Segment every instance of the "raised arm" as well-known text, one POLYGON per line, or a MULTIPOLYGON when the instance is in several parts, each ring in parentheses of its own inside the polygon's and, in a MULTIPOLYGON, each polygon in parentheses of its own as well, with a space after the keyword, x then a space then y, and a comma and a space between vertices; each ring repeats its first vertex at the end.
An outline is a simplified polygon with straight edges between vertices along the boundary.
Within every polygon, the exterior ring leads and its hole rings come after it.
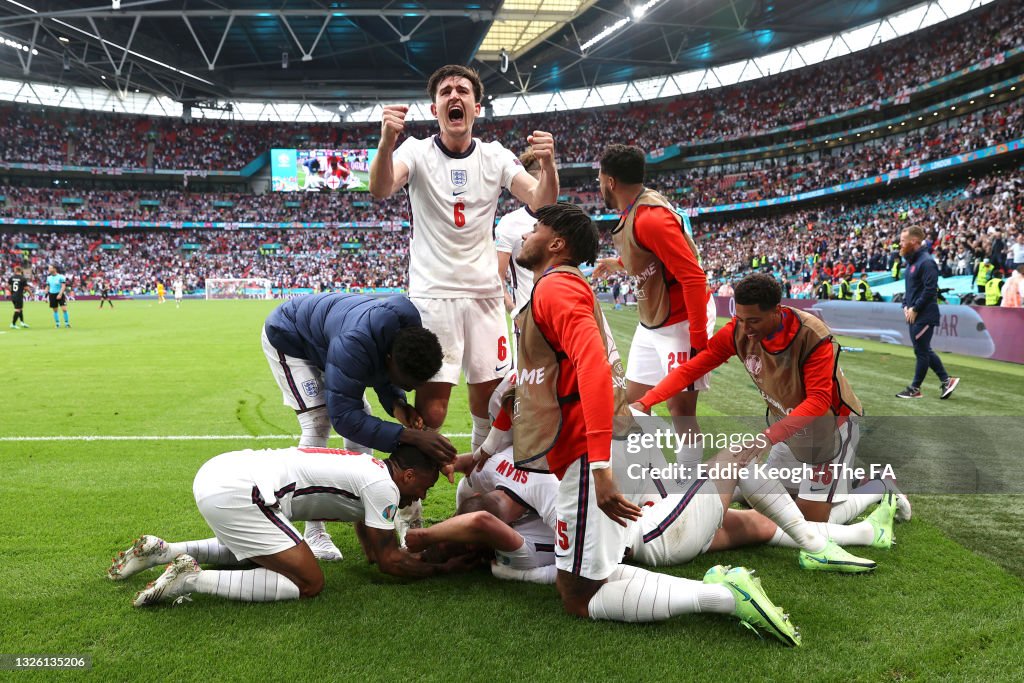
POLYGON ((378 151, 370 165, 369 191, 375 199, 386 199, 405 186, 409 177, 409 169, 407 164, 393 159, 397 141, 404 128, 405 117, 408 111, 408 105, 386 105, 383 110, 382 119, 381 137, 378 147, 378 151))
POLYGON ((542 207, 556 202, 559 190, 559 182, 557 169, 555 165, 555 148, 553 136, 549 133, 541 131, 534 131, 533 135, 528 136, 528 141, 531 146, 540 165, 539 176, 535 180, 528 172, 520 172, 513 179, 509 188, 512 194, 522 202, 528 205, 531 211, 537 211, 542 207))

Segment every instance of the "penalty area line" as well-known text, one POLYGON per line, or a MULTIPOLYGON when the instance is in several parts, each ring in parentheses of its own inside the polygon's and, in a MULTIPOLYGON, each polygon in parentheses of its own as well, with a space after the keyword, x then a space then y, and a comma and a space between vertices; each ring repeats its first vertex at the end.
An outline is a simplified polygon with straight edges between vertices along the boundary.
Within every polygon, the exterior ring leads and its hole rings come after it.
MULTIPOLYGON (((205 441, 228 440, 278 440, 283 439, 298 440, 299 434, 285 434, 253 435, 246 434, 242 435, 104 435, 56 436, 6 436, 0 437, 0 442, 74 442, 81 441, 85 442, 94 441, 205 441)), ((449 438, 469 438, 471 433, 445 434, 449 438)))

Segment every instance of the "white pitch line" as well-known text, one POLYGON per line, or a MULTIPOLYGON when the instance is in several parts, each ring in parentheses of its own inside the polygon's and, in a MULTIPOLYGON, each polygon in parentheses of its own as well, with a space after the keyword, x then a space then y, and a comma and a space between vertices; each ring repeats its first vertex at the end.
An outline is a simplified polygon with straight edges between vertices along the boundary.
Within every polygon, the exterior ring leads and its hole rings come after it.
MULTIPOLYGON (((96 435, 66 436, 12 436, 0 437, 0 442, 50 442, 73 441, 204 441, 227 440, 265 440, 282 439, 297 440, 299 435, 284 435, 280 434, 262 435, 246 435, 172 435, 156 436, 134 435, 96 435)), ((447 434, 447 438, 462 438, 471 437, 469 433, 459 433, 455 434, 447 434)))

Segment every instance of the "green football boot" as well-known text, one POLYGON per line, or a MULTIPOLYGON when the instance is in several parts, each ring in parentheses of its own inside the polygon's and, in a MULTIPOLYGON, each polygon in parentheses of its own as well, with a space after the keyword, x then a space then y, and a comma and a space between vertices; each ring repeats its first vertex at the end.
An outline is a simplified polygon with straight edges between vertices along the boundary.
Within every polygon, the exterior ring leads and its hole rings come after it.
POLYGON ((877 566, 874 561, 852 555, 830 539, 824 549, 816 554, 801 550, 799 554, 799 563, 802 568, 807 570, 846 573, 864 573, 873 571, 877 566))
POLYGON ((801 637, 799 629, 790 622, 789 617, 765 595, 760 578, 753 578, 754 571, 746 568, 717 565, 708 570, 702 581, 707 584, 719 584, 728 587, 734 596, 736 605, 734 613, 744 625, 761 637, 760 629, 770 634, 789 646, 801 646, 801 637))
POLYGON ((896 494, 889 492, 884 495, 879 505, 865 520, 872 525, 874 532, 871 547, 889 549, 895 542, 893 531, 893 525, 898 506, 896 494))

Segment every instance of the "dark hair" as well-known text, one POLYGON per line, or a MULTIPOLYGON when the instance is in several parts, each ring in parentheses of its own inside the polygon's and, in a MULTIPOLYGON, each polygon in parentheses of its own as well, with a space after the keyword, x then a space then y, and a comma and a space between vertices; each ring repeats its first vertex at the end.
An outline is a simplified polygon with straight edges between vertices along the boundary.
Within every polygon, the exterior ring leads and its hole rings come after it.
POLYGON ((434 460, 414 446, 407 444, 400 444, 389 457, 388 460, 400 470, 405 470, 412 469, 428 475, 435 474, 439 471, 438 465, 434 460))
POLYGON ((432 377, 441 369, 443 358, 443 352, 437 337, 434 333, 424 327, 406 327, 401 329, 396 333, 391 349, 390 354, 400 372, 404 375, 418 384, 428 381, 432 377))
POLYGON ((573 265, 578 266, 583 263, 595 263, 598 254, 599 238, 597 230, 587 213, 581 208, 573 204, 560 202, 542 207, 536 214, 537 220, 552 229, 555 234, 566 240, 573 265))
POLYGON ((431 75, 428 81, 427 89, 431 102, 434 102, 437 90, 441 82, 448 78, 452 77, 467 78, 472 84, 475 100, 478 104, 482 101, 484 90, 482 82, 478 73, 475 69, 460 65, 447 65, 439 68, 431 75))
POLYGON ((619 144, 612 144, 605 149, 600 160, 600 171, 620 182, 633 185, 643 183, 645 174, 645 153, 638 147, 619 144))
POLYGON ((734 288, 734 298, 736 303, 742 305, 757 305, 761 311, 766 311, 772 309, 781 303, 782 293, 781 287, 775 279, 765 274, 754 274, 744 277, 734 288))

